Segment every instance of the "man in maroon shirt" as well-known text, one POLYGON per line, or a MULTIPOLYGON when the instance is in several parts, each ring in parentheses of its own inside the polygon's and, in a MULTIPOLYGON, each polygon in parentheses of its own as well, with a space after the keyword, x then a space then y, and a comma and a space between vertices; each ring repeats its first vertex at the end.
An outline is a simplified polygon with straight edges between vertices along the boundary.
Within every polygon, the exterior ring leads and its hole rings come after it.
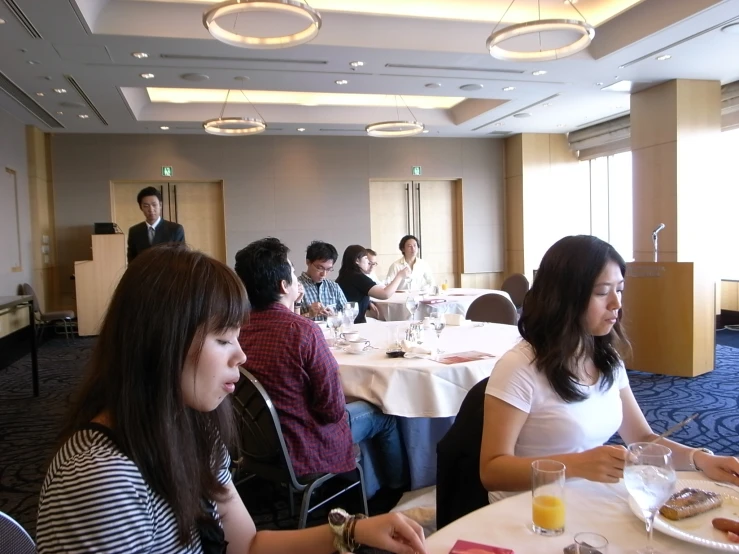
POLYGON ((237 253, 235 269, 245 285, 252 308, 248 322, 243 327, 238 340, 247 357, 245 366, 263 385, 277 409, 286 443, 297 475, 325 472, 338 473, 350 471, 355 467, 352 445, 374 437, 382 459, 383 485, 391 489, 401 489, 406 485, 407 463, 395 418, 382 413, 377 407, 363 401, 346 404, 338 373, 338 365, 327 344, 320 328, 312 321, 295 314, 292 310, 300 295, 299 284, 288 256, 289 249, 276 238, 266 238, 252 243, 237 253))

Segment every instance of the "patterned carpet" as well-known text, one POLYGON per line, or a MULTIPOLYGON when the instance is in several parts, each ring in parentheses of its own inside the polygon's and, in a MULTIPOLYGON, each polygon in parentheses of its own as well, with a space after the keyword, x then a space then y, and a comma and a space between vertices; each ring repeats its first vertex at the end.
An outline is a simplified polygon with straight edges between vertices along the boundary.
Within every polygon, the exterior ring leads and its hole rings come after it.
MULTIPOLYGON (((63 339, 55 338, 44 344, 39 351, 41 393, 38 399, 32 398, 29 355, 0 371, 0 509, 18 520, 31 534, 35 534, 36 503, 46 466, 55 449, 55 438, 72 394, 81 379, 85 364, 90 354, 94 339, 77 339, 68 347, 63 339)), ((674 438, 695 446, 706 446, 720 453, 739 454, 739 349, 718 345, 716 354, 717 364, 715 371, 694 379, 659 376, 637 372, 628 372, 636 396, 649 421, 657 432, 695 412, 701 413, 699 420, 677 433, 674 438)), ((238 488, 259 528, 292 528, 296 522, 288 513, 285 499, 264 483, 251 481, 238 488)), ((723 342, 720 332, 718 341, 723 342)))

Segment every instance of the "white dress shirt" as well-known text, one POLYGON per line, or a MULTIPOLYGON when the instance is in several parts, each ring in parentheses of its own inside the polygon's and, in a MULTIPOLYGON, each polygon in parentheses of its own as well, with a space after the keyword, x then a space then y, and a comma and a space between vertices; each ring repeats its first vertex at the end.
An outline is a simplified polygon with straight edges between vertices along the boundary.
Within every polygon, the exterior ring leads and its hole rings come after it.
MULTIPOLYGON (((421 258, 417 257, 414 264, 407 288, 411 290, 418 290, 426 286, 435 286, 435 281, 430 266, 424 261, 421 258)), ((409 266, 404 257, 402 257, 391 265, 388 271, 387 278, 388 283, 394 279, 398 272, 404 268, 409 266)))

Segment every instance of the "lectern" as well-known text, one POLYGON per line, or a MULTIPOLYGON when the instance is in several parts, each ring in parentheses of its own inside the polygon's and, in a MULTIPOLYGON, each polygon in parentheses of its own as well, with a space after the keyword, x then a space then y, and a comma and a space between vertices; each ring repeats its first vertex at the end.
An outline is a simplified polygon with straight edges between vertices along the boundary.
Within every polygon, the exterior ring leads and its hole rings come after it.
POLYGON ((116 234, 92 235, 92 260, 74 262, 77 309, 78 330, 79 336, 99 335, 99 329, 114 291, 126 267, 126 246, 124 233, 116 234))
POLYGON ((693 377, 713 370, 715 359, 715 279, 700 263, 686 262, 633 262, 627 264, 623 302, 623 320, 626 333, 632 343, 633 355, 626 365, 630 369, 659 374, 686 377, 693 377))

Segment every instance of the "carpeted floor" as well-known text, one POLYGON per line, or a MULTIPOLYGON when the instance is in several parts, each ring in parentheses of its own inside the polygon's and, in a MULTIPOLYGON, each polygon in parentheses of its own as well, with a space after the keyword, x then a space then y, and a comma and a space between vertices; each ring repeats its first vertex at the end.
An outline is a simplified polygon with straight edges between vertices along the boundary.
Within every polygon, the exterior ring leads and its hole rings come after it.
MULTIPOLYGON (((39 352, 41 391, 39 399, 32 398, 29 355, 4 369, 0 369, 0 509, 16 519, 33 535, 35 531, 36 504, 46 465, 55 449, 55 438, 72 394, 81 379, 95 339, 76 339, 70 347, 61 339, 55 338, 43 345, 39 352)), ((725 338, 719 332, 716 355, 717 365, 715 371, 694 379, 659 376, 637 372, 629 372, 632 388, 650 423, 658 433, 688 415, 697 412, 701 414, 699 420, 677 433, 675 439, 697 446, 707 446, 720 453, 739 454, 739 350, 722 345, 726 339, 734 339, 734 335, 725 338)), ((253 480, 238 488, 259 528, 295 528, 295 519, 290 517, 284 497, 266 484, 253 480)), ((323 520, 323 515, 317 515, 313 521, 323 520)))

